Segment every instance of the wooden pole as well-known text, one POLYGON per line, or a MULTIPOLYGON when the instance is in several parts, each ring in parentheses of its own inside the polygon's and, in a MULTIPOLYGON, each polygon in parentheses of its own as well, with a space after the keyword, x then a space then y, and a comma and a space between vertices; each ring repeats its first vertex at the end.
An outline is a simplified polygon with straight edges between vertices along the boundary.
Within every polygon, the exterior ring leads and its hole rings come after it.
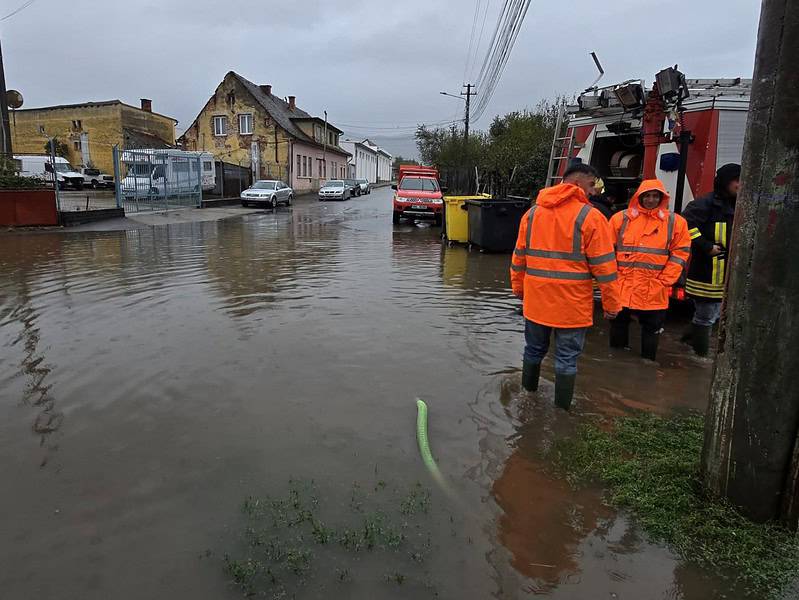
POLYGON ((721 335, 712 381, 702 463, 702 478, 708 491, 728 499, 755 521, 779 519, 795 530, 799 524, 799 231, 799 46, 799 0, 763 0, 752 92, 742 165, 742 187, 738 197, 731 254, 730 274, 721 325, 721 335))

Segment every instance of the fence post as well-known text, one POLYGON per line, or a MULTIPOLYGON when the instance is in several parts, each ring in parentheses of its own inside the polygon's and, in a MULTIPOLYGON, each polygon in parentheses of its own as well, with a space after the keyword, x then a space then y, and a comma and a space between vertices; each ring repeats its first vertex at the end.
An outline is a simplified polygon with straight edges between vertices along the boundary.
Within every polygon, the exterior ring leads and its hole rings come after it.
POLYGON ((118 145, 114 145, 112 150, 114 178, 115 186, 115 193, 117 208, 122 208, 121 187, 121 171, 119 162, 120 160, 119 147, 118 145))

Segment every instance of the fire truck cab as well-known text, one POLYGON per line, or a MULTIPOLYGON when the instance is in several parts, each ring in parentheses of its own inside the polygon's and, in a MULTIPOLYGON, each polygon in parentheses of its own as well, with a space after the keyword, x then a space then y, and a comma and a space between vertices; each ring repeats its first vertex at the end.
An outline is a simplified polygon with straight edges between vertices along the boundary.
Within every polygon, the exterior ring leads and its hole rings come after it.
POLYGON ((657 74, 655 83, 648 89, 642 80, 633 80, 610 86, 590 89, 580 95, 576 105, 564 107, 559 115, 551 155, 548 185, 557 184, 569 163, 577 159, 596 168, 604 181, 606 193, 613 198, 615 210, 624 208, 642 180, 655 177, 663 181, 671 196, 671 209, 679 213, 690 200, 712 191, 716 168, 727 163, 740 163, 741 159, 750 97, 751 79, 687 79, 675 68, 668 68, 657 74))

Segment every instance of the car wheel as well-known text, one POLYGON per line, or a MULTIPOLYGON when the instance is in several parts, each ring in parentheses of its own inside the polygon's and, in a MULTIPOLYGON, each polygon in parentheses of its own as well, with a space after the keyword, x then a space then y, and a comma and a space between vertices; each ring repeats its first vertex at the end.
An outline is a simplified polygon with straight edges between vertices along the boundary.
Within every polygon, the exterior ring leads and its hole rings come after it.
POLYGON ((394 211, 393 213, 393 217, 392 219, 394 224, 399 224, 401 219, 401 213, 394 211))
POLYGON ((249 206, 247 202, 242 201, 241 204, 242 207, 247 208, 249 206))
POLYGON ((292 205, 293 197, 292 195, 289 195, 286 201, 286 206, 290 206, 292 205))
POLYGON ((96 180, 92 180, 90 184, 91 189, 97 189, 98 185, 98 183, 96 180))
POLYGON ((276 197, 272 196, 270 200, 270 208, 273 210, 277 209, 278 205, 278 203, 276 197))

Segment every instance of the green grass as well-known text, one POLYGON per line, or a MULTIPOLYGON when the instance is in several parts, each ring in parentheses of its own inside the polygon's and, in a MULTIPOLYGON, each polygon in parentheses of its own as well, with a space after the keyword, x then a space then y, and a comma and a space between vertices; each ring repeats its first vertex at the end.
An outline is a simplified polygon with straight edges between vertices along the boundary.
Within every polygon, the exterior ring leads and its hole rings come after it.
POLYGON ((683 558, 735 579, 753 596, 778 598, 785 588, 799 574, 799 537, 774 524, 756 524, 748 520, 729 504, 703 495, 698 477, 705 421, 699 416, 682 416, 666 418, 643 414, 615 419, 608 430, 595 423, 582 426, 574 438, 557 441, 551 454, 556 468, 565 474, 573 485, 599 479, 607 488, 609 504, 629 510, 653 541, 666 543, 683 558))
MULTIPOLYGON (((417 483, 404 490, 396 488, 390 490, 383 480, 368 489, 354 483, 346 499, 337 500, 325 495, 326 506, 338 513, 325 520, 315 484, 291 481, 285 497, 247 497, 241 507, 246 522, 241 539, 243 543, 233 556, 226 554, 223 559, 224 569, 235 585, 248 597, 286 598, 298 596, 300 589, 315 581, 319 584, 330 581, 344 584, 357 578, 356 567, 363 563, 356 555, 382 553, 380 563, 410 569, 409 574, 394 569, 384 576, 384 582, 402 586, 417 572, 414 580, 420 580, 419 575, 428 576, 423 566, 430 552, 431 540, 420 520, 426 518, 431 507, 430 491, 417 483), (319 573, 326 568, 331 572, 319 573)), ((434 587, 426 583, 426 587, 434 591, 434 587)))

